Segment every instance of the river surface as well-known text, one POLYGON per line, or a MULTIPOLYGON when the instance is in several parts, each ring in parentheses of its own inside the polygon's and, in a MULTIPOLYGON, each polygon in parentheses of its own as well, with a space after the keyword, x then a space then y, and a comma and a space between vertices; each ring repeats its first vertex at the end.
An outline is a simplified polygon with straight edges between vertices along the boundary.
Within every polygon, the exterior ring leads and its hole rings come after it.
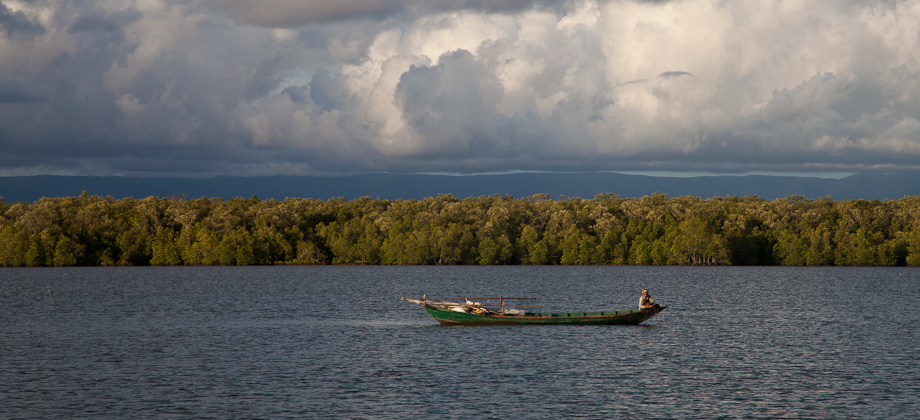
POLYGON ((920 269, 725 267, 176 267, 0 269, 0 419, 356 418, 361 419, 433 418, 532 419, 617 418, 920 418, 920 269), (668 309, 640 326, 440 326, 418 306, 394 297, 483 297, 496 295, 534 297, 543 312, 636 308, 642 287, 668 309))

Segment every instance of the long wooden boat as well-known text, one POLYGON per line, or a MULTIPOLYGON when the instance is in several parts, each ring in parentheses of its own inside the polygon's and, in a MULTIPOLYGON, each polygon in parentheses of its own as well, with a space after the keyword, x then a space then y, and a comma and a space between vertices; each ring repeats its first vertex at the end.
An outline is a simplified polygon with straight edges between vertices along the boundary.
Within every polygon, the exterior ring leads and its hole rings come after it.
POLYGON ((400 298, 421 305, 425 311, 441 324, 448 325, 638 325, 659 313, 668 307, 658 305, 648 308, 587 312, 530 312, 516 308, 534 308, 538 306, 506 304, 507 300, 524 300, 528 298, 475 298, 476 303, 465 298, 463 303, 451 301, 457 299, 431 299, 424 297, 420 299, 400 298), (498 300, 498 304, 493 303, 481 304, 480 300, 498 300))

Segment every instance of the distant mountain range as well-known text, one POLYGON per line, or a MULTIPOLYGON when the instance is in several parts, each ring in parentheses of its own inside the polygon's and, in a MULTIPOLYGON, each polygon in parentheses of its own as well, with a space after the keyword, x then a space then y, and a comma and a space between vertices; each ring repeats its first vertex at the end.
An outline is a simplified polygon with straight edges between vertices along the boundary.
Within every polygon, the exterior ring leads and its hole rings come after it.
POLYGON ((0 196, 8 203, 20 201, 33 202, 43 197, 79 196, 85 190, 91 195, 142 198, 150 196, 162 197, 213 198, 253 197, 283 200, 289 197, 326 199, 337 197, 352 199, 365 196, 383 199, 420 199, 441 194, 451 194, 459 198, 499 194, 520 198, 542 193, 549 194, 552 198, 569 197, 593 198, 596 194, 609 193, 625 197, 639 197, 656 193, 707 198, 718 196, 757 196, 769 200, 795 195, 813 199, 828 196, 837 200, 866 199, 893 199, 920 195, 920 172, 891 174, 858 174, 840 179, 776 176, 704 176, 684 178, 643 176, 612 173, 534 173, 460 176, 432 175, 372 174, 338 177, 295 176, 190 178, 144 177, 41 176, 0 177, 0 196))

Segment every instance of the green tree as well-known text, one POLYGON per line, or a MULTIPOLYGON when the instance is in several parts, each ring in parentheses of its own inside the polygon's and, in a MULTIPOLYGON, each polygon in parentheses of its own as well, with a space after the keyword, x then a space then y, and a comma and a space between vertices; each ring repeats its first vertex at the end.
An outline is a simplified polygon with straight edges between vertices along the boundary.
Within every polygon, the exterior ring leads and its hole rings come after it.
POLYGON ((60 236, 56 243, 54 248, 53 265, 57 267, 77 265, 78 260, 82 257, 83 249, 83 245, 77 243, 66 236, 60 236))
POLYGON ((151 247, 152 257, 150 261, 150 265, 182 265, 182 259, 179 247, 175 240, 175 232, 171 229, 161 226, 157 228, 157 232, 153 239, 151 247))
POLYGON ((805 258, 807 247, 796 230, 784 229, 777 234, 777 241, 774 247, 774 252, 776 257, 782 265, 793 266, 801 266, 806 265, 806 258, 805 258))
POLYGON ((539 262, 533 258, 533 253, 538 242, 539 242, 539 238, 537 230, 532 225, 528 225, 523 228, 520 239, 516 245, 516 251, 521 262, 525 264, 539 264, 539 262))
POLYGON ((151 252, 151 247, 152 237, 147 223, 147 219, 138 214, 134 214, 125 221, 119 224, 121 231, 116 238, 116 243, 121 257, 119 263, 123 265, 147 265, 152 257, 151 252))
POLYGON ((916 228, 905 233, 905 246, 907 253, 905 260, 906 265, 913 266, 920 266, 920 228, 916 228))
POLYGON ((13 267, 27 266, 26 257, 30 247, 30 241, 27 233, 19 227, 10 223, 0 229, 0 266, 13 267))
POLYGON ((833 265, 835 260, 835 252, 834 233, 832 228, 830 228, 826 222, 823 222, 811 232, 809 244, 805 256, 806 264, 810 266, 833 265))
POLYGON ((502 234, 498 238, 494 239, 490 237, 485 237, 480 240, 478 249, 479 253, 479 263, 485 265, 507 264, 513 256, 513 247, 510 241, 506 235, 502 234))

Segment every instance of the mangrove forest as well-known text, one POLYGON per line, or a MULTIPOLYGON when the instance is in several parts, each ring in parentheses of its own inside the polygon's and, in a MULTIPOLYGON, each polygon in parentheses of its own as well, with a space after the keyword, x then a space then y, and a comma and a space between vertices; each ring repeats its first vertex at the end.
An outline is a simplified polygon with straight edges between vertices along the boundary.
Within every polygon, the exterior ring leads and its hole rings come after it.
POLYGON ((658 194, 632 199, 604 193, 591 199, 567 198, 554 199, 545 194, 521 198, 495 195, 460 199, 448 194, 419 200, 289 198, 283 201, 252 198, 110 198, 83 194, 77 197, 44 198, 33 203, 0 201, 0 266, 237 265, 308 264, 427 264, 656 265, 920 266, 920 196, 882 201, 815 199, 794 196, 768 201, 755 196, 703 198, 658 194))

